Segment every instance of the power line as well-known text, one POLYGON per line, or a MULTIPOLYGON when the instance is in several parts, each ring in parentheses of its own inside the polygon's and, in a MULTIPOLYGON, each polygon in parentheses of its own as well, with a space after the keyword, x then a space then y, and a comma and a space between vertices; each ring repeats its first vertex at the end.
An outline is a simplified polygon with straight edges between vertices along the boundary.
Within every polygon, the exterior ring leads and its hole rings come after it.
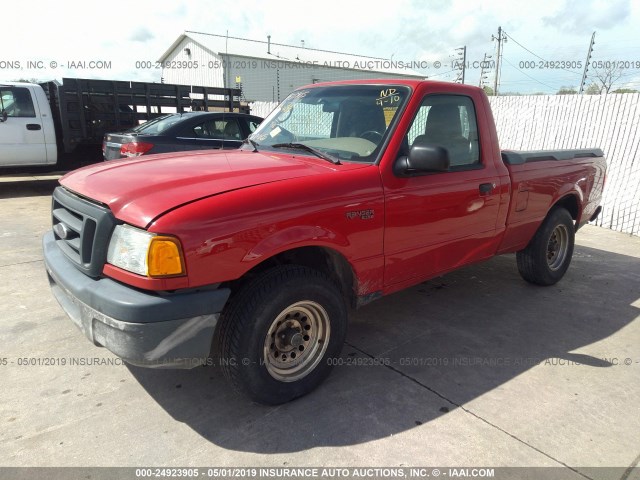
POLYGON ((510 35, 505 32, 504 32, 506 36, 522 48, 536 57, 542 60, 546 61, 546 59, 545 59, 521 44, 510 35))
MULTIPOLYGON (((529 84, 532 82, 529 80, 524 79, 520 80, 516 80, 506 81, 501 82, 501 84, 509 85, 518 84, 529 84)), ((568 86, 568 82, 557 80, 553 82, 556 83, 560 86, 568 86)))
POLYGON ((523 74, 532 80, 553 90, 557 89, 556 88, 538 80, 528 74, 519 68, 514 65, 505 58, 503 56, 503 60, 521 73, 523 74))
POLYGON ((620 76, 620 78, 632 76, 640 76, 640 72, 639 72, 635 71, 637 72, 622 73, 620 76))
POLYGON ((458 71, 458 69, 453 69, 451 70, 436 74, 427 76, 426 78, 431 78, 447 74, 449 73, 458 71))
MULTIPOLYGON (((510 39, 515 43, 528 52, 543 61, 547 62, 549 61, 529 49, 520 43, 510 35, 503 30, 503 33, 510 39)), ((581 73, 580 72, 576 72, 568 69, 562 68, 562 70, 565 70, 569 72, 577 75, 581 75, 581 73)))

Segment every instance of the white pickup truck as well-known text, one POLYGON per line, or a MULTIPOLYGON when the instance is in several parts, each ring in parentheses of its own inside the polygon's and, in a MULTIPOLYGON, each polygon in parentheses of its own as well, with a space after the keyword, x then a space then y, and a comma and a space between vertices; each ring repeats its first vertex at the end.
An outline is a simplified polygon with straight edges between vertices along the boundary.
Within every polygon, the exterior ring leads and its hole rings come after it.
POLYGON ((23 83, 5 82, 0 84, 0 166, 31 166, 56 164, 58 157, 58 153, 54 123, 50 106, 46 94, 40 85, 23 83))
POLYGON ((237 89, 206 87, 139 82, 64 78, 61 84, 55 81, 39 84, 0 81, 0 167, 30 167, 55 165, 72 168, 84 164, 102 161, 102 144, 105 133, 123 131, 163 114, 196 110, 223 110, 249 113, 248 106, 240 103, 241 91, 237 89))

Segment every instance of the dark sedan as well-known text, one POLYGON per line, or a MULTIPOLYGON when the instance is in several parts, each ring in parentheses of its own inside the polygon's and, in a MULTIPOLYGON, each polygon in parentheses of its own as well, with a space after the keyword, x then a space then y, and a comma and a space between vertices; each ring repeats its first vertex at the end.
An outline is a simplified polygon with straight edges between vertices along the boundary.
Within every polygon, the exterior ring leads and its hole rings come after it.
POLYGON ((109 160, 150 154, 203 149, 234 149, 239 148, 243 140, 249 136, 257 127, 263 119, 259 117, 246 114, 214 112, 188 112, 164 115, 121 133, 110 133, 105 135, 103 143, 103 156, 105 160, 109 160))

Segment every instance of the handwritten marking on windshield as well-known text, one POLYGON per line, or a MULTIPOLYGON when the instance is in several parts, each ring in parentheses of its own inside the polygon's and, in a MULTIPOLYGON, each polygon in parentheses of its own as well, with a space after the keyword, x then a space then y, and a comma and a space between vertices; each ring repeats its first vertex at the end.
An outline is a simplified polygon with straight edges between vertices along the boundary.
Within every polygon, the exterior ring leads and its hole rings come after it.
POLYGON ((376 99, 376 105, 384 106, 385 105, 392 105, 400 101, 400 96, 397 92, 397 89, 393 88, 383 89, 380 93, 380 97, 376 99))

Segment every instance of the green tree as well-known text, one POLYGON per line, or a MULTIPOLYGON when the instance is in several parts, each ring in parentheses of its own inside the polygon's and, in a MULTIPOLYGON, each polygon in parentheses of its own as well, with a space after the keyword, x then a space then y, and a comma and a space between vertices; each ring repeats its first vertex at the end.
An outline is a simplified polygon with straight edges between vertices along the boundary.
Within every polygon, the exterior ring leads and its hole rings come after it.
POLYGON ((638 93, 639 91, 635 89, 625 88, 620 88, 610 92, 613 93, 638 93))
POLYGON ((482 88, 488 97, 489 96, 493 96, 494 94, 494 89, 489 86, 483 86, 482 88))
POLYGON ((602 93, 602 90, 600 86, 595 83, 590 83, 584 91, 585 94, 592 95, 598 95, 602 93))
POLYGON ((578 93, 575 87, 567 86, 562 86, 555 95, 563 95, 576 94, 578 93))

